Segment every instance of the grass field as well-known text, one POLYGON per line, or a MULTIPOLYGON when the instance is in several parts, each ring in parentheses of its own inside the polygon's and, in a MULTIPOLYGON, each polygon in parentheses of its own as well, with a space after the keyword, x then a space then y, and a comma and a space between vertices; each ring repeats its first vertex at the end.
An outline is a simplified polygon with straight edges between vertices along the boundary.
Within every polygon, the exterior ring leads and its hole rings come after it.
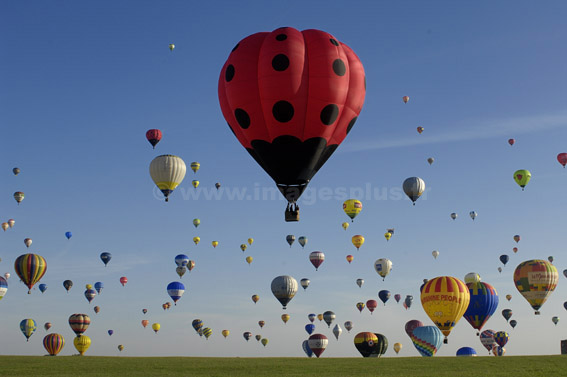
POLYGON ((202 358, 180 357, 90 357, 68 356, 58 357, 0 356, 0 377, 70 376, 74 377, 93 376, 221 376, 225 377, 240 376, 316 376, 320 377, 337 376, 417 376, 421 377, 466 376, 476 377, 497 376, 544 376, 548 377, 567 376, 567 356, 550 356, 477 357, 473 358, 454 357, 365 359, 361 358, 324 358, 319 359, 297 358, 202 358))

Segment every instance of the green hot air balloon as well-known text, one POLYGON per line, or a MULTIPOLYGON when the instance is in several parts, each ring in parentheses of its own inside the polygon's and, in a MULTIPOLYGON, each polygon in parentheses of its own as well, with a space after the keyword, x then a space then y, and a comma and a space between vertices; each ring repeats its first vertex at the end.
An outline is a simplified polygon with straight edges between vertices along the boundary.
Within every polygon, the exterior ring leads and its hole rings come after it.
POLYGON ((523 170, 517 170, 514 174, 514 179, 518 185, 522 188, 522 192, 523 191, 526 185, 527 185, 531 178, 531 173, 527 170, 521 169, 523 170))

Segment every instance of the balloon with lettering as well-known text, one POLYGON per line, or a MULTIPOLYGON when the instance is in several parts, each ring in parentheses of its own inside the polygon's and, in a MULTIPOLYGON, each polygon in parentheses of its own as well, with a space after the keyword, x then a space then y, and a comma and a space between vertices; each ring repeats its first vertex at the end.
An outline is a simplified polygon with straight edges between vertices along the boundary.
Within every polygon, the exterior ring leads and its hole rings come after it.
POLYGON ((546 301, 549 296, 556 288, 558 281, 558 272, 555 266, 549 262, 544 260, 528 260, 517 266, 513 277, 516 288, 529 303, 535 311, 535 315, 540 314, 539 310, 546 301))

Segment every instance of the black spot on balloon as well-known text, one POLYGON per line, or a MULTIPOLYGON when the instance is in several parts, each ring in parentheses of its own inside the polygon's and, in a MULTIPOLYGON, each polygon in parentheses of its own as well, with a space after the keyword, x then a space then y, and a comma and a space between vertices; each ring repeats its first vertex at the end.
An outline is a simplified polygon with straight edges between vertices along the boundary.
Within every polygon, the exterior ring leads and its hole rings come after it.
POLYGON ((233 65, 231 64, 227 66, 225 73, 225 78, 226 82, 230 82, 233 78, 235 73, 235 69, 233 65))
POLYGON ((324 125, 330 125, 335 122, 338 116, 339 112, 338 106, 334 104, 330 104, 326 106, 325 106, 321 112, 320 117, 321 120, 324 125))
POLYGON ((289 60, 287 56, 283 54, 278 54, 273 58, 272 63, 272 67, 277 71, 282 71, 286 70, 289 66, 289 60))
POLYGON ((293 118, 294 114, 294 109, 292 104, 286 101, 281 100, 275 103, 272 109, 272 113, 275 119, 280 122, 284 123, 289 121, 293 118))
POLYGON ((239 43, 235 45, 231 51, 232 52, 233 52, 239 47, 239 43))
POLYGON ((348 134, 354 125, 357 120, 357 117, 354 117, 349 123, 347 127, 346 133, 348 134))
POLYGON ((330 41, 333 45, 338 46, 339 46, 339 44, 334 38, 330 38, 330 41))
POLYGON ((333 70, 337 76, 344 76, 346 72, 346 68, 344 62, 340 59, 336 59, 333 63, 333 70))
POLYGON ((239 124, 241 128, 246 129, 250 126, 250 118, 246 111, 242 109, 238 108, 234 111, 237 122, 239 123, 239 124))
POLYGON ((283 41, 287 39, 287 35, 285 34, 279 34, 274 38, 278 41, 283 41))

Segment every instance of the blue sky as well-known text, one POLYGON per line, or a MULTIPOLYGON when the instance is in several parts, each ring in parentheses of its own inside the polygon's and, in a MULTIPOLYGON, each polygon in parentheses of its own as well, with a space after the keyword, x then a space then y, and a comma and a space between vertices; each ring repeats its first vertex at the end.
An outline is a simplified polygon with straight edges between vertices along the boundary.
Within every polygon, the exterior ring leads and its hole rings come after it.
MULTIPOLYGON (((393 343, 403 343, 402 356, 418 356, 402 326, 411 318, 432 324, 418 302, 421 279, 449 275, 461 278, 475 270, 500 293, 500 306, 485 328, 509 331, 508 355, 558 353, 564 321, 554 327, 551 316, 563 316, 564 276, 538 317, 513 286, 512 272, 521 261, 553 255, 560 274, 567 266, 564 255, 564 184, 567 174, 554 157, 567 149, 566 81, 564 40, 567 8, 562 2, 503 1, 498 3, 353 1, 348 3, 315 1, 167 2, 48 2, 4 2, 0 7, 0 122, 2 129, 0 220, 16 219, 16 227, 0 234, 0 273, 11 272, 8 292, 1 302, 0 354, 41 355, 45 321, 68 340, 62 355, 76 354, 67 317, 74 313, 87 313, 93 322, 85 334, 93 340, 87 355, 117 355, 117 344, 125 345, 124 356, 302 356, 301 343, 306 337, 307 314, 333 310, 340 325, 351 319, 355 329, 336 340, 325 324, 316 320, 316 331, 331 338, 323 357, 359 357, 352 340, 358 331, 383 332, 391 344, 386 356, 394 357, 393 343), (273 182, 252 159, 227 128, 218 104, 217 83, 220 70, 235 43, 255 32, 273 30, 281 26, 328 31, 355 51, 366 69, 367 91, 364 107, 352 132, 312 181, 301 202, 301 222, 284 223, 282 198, 258 195, 275 190, 273 182), (167 204, 157 198, 147 169, 154 156, 166 153, 177 154, 187 162, 200 161, 201 171, 188 174, 167 204), (31 250, 47 259, 46 292, 28 295, 12 269, 15 257, 31 250), (288 306, 290 321, 284 326, 281 307, 270 292, 270 281, 280 274, 311 278, 311 287, 298 293, 288 306), (372 314, 355 309, 356 302, 376 298, 380 289, 414 297, 414 304, 408 312, 392 299, 372 314), (417 175, 425 180, 428 192, 414 206, 400 193, 403 179, 417 175), (362 200, 365 209, 345 233, 339 225, 348 219, 342 210, 343 191, 362 200), (167 284, 178 279, 186 285, 186 293, 174 308, 163 312, 167 284), (175 272, 174 256, 186 252, 197 265, 180 280, 175 272), (384 282, 373 270, 373 261, 383 257, 391 259, 395 267, 384 282), (17 325, 24 318, 34 318, 40 327, 27 344, 17 325), (511 177, 516 169, 530 169, 533 178, 523 193, 511 177), (103 292, 90 305, 83 295, 85 283, 104 282, 103 292), (200 339, 190 325, 193 318, 200 318, 214 333, 208 341, 200 339), (162 129, 164 138, 153 151, 143 135, 150 128, 162 129), (316 273, 307 257, 314 250, 324 251, 326 260, 316 273), (285 243, 287 233, 310 238, 305 249, 285 243), (267 348, 241 337, 246 330, 270 339, 267 348), (499 313, 507 307, 519 324, 513 331, 499 313), (350 242, 353 235, 364 234, 367 243, 357 252, 350 242), (157 335, 141 326, 142 318, 162 325, 157 335), (510 254, 510 262, 499 275, 499 255, 510 254), (103 250, 114 256, 106 269, 98 257, 103 250), (251 236, 256 242, 243 254, 238 246, 251 236), (26 199, 18 207, 11 194, 24 190, 26 199), (61 285, 66 278, 76 284, 67 295, 61 285), (388 244, 382 234, 390 227, 397 229, 388 244), (214 182, 219 181, 225 189, 215 198, 214 182), (201 180, 201 191, 191 188, 191 179, 201 180), (22 242, 27 236, 34 240, 28 251, 22 242), (474 223, 467 215, 473 209, 479 214, 474 223), (129 277, 125 288, 119 284, 120 275, 129 277), (17 177, 10 172, 15 165, 23 170, 17 177), (201 218, 200 228, 193 228, 192 218, 201 218), (517 233, 523 237, 518 246, 511 238, 517 233), (232 332, 226 340, 219 333, 225 328, 232 332), (362 289, 354 281, 361 276, 366 282, 362 289), (261 295, 256 306, 249 298, 254 294, 261 295), (350 266, 345 259, 347 253, 356 257, 350 266), (197 247, 191 241, 195 235, 203 240, 197 247), (248 254, 255 259, 249 267, 244 260, 248 254), (75 234, 69 241, 63 236, 67 230, 75 234), (460 214, 456 221, 449 219, 451 211, 460 214), (215 250, 209 243, 214 239, 221 243, 215 250), (436 261, 430 251, 440 250, 436 261), (267 321, 261 330, 257 320, 267 321)), ((452 356, 460 346, 471 346, 484 355, 475 331, 463 318, 438 354, 452 356)))

